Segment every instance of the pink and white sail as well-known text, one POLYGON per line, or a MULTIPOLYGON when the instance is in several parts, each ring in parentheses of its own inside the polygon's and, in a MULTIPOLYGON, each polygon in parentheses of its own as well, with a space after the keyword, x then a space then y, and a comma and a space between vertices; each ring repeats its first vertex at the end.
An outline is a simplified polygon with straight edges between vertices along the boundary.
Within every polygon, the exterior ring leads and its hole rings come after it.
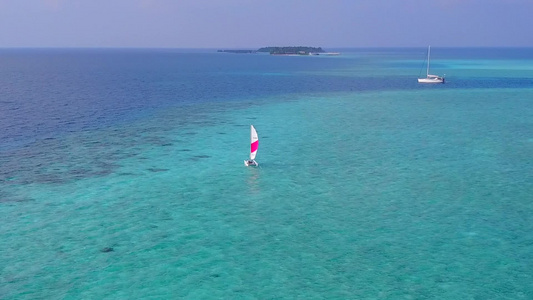
POLYGON ((256 156, 258 148, 258 136, 256 131, 253 125, 251 125, 251 147, 250 156, 250 160, 254 160, 256 156))

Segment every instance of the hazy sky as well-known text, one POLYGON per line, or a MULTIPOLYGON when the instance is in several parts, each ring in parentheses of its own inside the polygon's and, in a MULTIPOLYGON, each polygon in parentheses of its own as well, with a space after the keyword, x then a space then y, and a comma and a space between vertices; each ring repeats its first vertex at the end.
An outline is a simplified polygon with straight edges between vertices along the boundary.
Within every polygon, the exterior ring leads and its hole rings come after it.
POLYGON ((0 47, 167 47, 190 48, 253 48, 265 46, 303 45, 329 47, 349 47, 470 46, 524 46, 533 47, 533 0, 0 0, 0 47))

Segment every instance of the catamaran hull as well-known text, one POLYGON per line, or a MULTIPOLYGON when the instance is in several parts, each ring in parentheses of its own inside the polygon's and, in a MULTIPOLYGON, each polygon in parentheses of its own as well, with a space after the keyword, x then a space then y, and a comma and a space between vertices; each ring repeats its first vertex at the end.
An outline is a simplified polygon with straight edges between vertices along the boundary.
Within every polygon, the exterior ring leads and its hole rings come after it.
POLYGON ((254 160, 250 161, 248 160, 244 160, 244 165, 247 166, 258 166, 258 163, 254 160))

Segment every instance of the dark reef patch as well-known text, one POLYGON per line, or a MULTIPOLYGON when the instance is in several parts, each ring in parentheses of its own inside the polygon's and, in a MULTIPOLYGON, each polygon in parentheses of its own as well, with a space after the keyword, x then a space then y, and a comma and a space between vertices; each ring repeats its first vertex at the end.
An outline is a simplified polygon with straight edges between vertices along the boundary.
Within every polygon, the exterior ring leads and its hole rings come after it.
POLYGON ((196 155, 198 156, 194 156, 189 159, 193 161, 199 161, 197 160, 209 158, 212 156, 206 155, 196 155))
POLYGON ((0 197, 0 203, 21 203, 34 201, 34 199, 32 198, 11 197, 10 197, 0 197))
POLYGON ((122 172, 117 174, 120 176, 133 176, 137 174, 130 172, 129 172, 122 172))
POLYGON ((169 171, 169 169, 161 168, 149 168, 146 170, 153 172, 162 172, 169 171))

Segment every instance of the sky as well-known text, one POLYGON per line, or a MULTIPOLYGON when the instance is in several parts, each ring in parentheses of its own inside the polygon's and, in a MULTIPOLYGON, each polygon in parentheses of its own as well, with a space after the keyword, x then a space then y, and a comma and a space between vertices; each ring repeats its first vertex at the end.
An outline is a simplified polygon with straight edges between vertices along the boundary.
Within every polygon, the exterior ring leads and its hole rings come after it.
POLYGON ((104 47, 245 49, 269 46, 317 46, 333 48, 350 47, 424 47, 428 45, 440 47, 533 47, 533 0, 0 0, 0 48, 13 47, 104 47))

